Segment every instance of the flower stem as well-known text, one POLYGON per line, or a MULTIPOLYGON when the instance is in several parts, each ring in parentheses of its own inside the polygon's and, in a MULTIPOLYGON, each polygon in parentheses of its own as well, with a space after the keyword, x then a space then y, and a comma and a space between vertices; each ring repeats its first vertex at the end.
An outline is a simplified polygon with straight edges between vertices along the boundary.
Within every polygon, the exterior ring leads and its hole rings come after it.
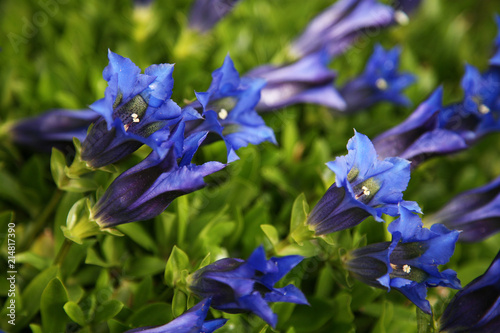
POLYGON ((57 188, 53 194, 49 202, 45 207, 42 212, 30 227, 27 229, 26 234, 20 247, 24 251, 30 244, 32 244, 36 237, 45 225, 48 218, 52 213, 57 206, 59 202, 63 192, 57 188))
POLYGON ((73 242, 65 238, 54 260, 54 265, 61 265, 63 262, 68 253, 73 242))

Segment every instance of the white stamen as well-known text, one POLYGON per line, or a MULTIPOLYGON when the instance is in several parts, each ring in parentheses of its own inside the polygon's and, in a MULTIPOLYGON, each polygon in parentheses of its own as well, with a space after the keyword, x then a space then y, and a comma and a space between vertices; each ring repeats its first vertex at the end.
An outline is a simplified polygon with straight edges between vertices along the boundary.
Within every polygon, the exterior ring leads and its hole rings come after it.
POLYGON ((486 105, 482 104, 480 105, 479 105, 478 109, 481 114, 486 114, 490 112, 490 110, 486 105))
POLYGON ((222 108, 218 114, 219 118, 222 120, 226 119, 228 115, 228 113, 226 109, 222 108))
POLYGON ((125 131, 129 131, 128 130, 130 126, 130 124, 125 124, 124 127, 125 131))
POLYGON ((395 21, 401 25, 408 25, 410 21, 409 17, 408 16, 405 12, 400 10, 396 10, 394 13, 394 17, 395 21))
POLYGON ((139 119, 137 114, 136 113, 132 113, 131 116, 133 118, 133 122, 140 122, 140 119, 139 119))
POLYGON ((388 88, 388 84, 386 80, 382 78, 380 78, 376 80, 375 84, 378 89, 382 90, 386 90, 388 88))
POLYGON ((371 193, 369 189, 365 186, 362 186, 363 193, 365 196, 369 196, 371 193))
POLYGON ((405 264, 403 267, 403 271, 408 274, 411 272, 411 267, 409 265, 405 264))

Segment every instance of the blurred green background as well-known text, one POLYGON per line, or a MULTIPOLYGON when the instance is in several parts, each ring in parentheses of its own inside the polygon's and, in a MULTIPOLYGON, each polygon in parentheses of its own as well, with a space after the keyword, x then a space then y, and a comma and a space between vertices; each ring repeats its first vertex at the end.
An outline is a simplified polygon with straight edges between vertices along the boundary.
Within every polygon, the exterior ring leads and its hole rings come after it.
MULTIPOLYGON (((462 99, 460 81, 466 63, 486 70, 497 28, 493 16, 500 8, 496 1, 476 1, 428 0, 411 16, 409 25, 388 28, 360 41, 332 63, 341 84, 361 72, 376 42, 387 48, 402 45, 401 69, 415 74, 419 80, 406 91, 414 106, 405 108, 384 103, 354 115, 343 115, 319 106, 307 105, 294 106, 264 116, 265 122, 275 130, 279 145, 263 144, 242 149, 239 154, 242 159, 209 179, 207 188, 176 200, 161 216, 152 221, 132 223, 119 228, 125 237, 102 235, 72 247, 69 258, 58 273, 70 300, 81 307, 88 319, 78 324, 61 314, 68 332, 121 332, 133 326, 164 324, 188 304, 164 279, 163 272, 174 244, 186 252, 193 270, 209 252, 211 261, 226 256, 246 258, 257 245, 263 243, 270 254, 277 253, 276 247, 260 226, 267 223, 274 226, 280 239, 287 237, 293 200, 302 192, 312 208, 335 178, 324 163, 346 153, 345 145, 355 129, 371 138, 402 121, 439 85, 444 86, 444 104, 462 99), (91 316, 99 306, 116 307, 106 316, 91 316)), ((69 208, 85 194, 57 190, 50 172, 50 156, 31 153, 9 144, 8 126, 10 122, 54 108, 82 109, 103 96, 106 83, 102 78, 102 71, 107 64, 107 49, 129 58, 141 68, 157 63, 175 63, 173 99, 180 105, 194 99, 194 91, 206 91, 211 81, 211 72, 221 65, 228 51, 241 74, 270 61, 299 34, 309 21, 333 1, 265 0, 241 0, 234 10, 209 33, 203 36, 191 34, 185 30, 191 0, 157 0, 149 7, 135 7, 131 1, 3 0, 0 4, 0 64, 0 205, 2 229, 14 211, 18 244, 18 291, 22 306, 16 331, 35 331, 43 320, 39 305, 27 306, 26 301, 38 296, 55 272, 47 272, 64 238, 60 226, 65 224, 69 208)), ((415 308, 404 297, 394 292, 386 293, 346 279, 333 254, 331 260, 316 256, 308 259, 284 280, 299 284, 312 304, 311 308, 277 304, 273 309, 280 315, 279 332, 416 332, 415 308)), ((418 201, 426 214, 433 213, 459 192, 485 184, 500 174, 500 134, 492 134, 468 150, 452 156, 432 159, 418 168, 412 176, 404 199, 418 201)), ((484 272, 499 248, 500 237, 496 236, 477 244, 459 245, 448 267, 456 270, 464 285, 484 272)), ((354 244, 357 237, 368 243, 386 240, 385 226, 368 220, 354 230, 340 233, 338 237, 347 250, 354 244)), ((231 320, 220 332, 264 332, 264 322, 252 316, 230 315, 231 320)), ((439 289, 428 292, 437 318, 454 291, 439 289)), ((221 143, 204 147, 197 158, 199 162, 224 159, 225 149, 221 143)), ((117 167, 121 170, 138 162, 148 151, 143 149, 117 167)), ((118 173, 97 176, 97 184, 105 187, 118 173)), ((0 280, 1 305, 6 298, 7 282, 0 280)), ((0 261, 6 261, 6 245, 3 241, 0 261)), ((0 323, 5 326, 5 308, 0 323)))

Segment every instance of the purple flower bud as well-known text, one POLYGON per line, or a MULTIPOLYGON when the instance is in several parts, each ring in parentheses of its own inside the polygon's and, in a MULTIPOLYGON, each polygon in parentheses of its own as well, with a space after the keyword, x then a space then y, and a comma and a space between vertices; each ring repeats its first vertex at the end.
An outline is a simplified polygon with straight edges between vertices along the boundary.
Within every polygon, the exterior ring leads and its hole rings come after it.
POLYGON ((331 58, 325 52, 320 52, 308 55, 292 64, 278 67, 270 65, 261 66, 254 69, 245 76, 250 77, 261 78, 268 82, 261 92, 261 97, 256 109, 261 112, 273 111, 288 106, 300 103, 310 103, 323 105, 333 109, 344 110, 346 104, 332 84, 337 74, 327 67, 331 58))
POLYGON ((13 124, 11 130, 11 134, 13 142, 20 145, 29 147, 37 151, 46 152, 50 152, 53 147, 63 150, 68 147, 73 147, 73 137, 83 141, 87 134, 87 130, 90 125, 99 118, 99 114, 91 110, 73 110, 55 109, 35 117, 22 119, 13 124))

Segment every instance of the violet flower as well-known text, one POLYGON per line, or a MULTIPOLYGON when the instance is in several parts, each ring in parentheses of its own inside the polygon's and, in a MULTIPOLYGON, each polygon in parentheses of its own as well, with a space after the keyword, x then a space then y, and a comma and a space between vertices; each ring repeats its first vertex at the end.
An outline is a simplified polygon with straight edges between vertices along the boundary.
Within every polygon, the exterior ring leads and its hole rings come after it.
POLYGON ((275 329, 278 319, 269 306, 267 302, 284 302, 300 304, 308 304, 306 298, 298 288, 292 285, 288 285, 282 288, 276 288, 273 286, 304 258, 297 255, 266 259, 264 248, 260 245, 247 260, 231 258, 222 259, 200 269, 188 277, 188 288, 196 295, 201 298, 212 297, 212 308, 230 313, 251 312, 262 318, 275 329))
POLYGON ((375 0, 340 0, 332 5, 312 20, 301 35, 292 43, 290 52, 294 59, 298 59, 319 51, 325 49, 330 56, 338 55, 343 52, 365 31, 379 29, 388 26, 394 22, 394 11, 391 6, 384 5, 375 0))
POLYGON ((467 242, 475 242, 480 241, 500 231, 500 176, 491 183, 481 187, 464 192, 456 196, 442 208, 439 211, 425 219, 426 224, 441 223, 452 229, 460 230, 461 232, 459 240, 467 242))
POLYGON ((170 99, 172 93, 173 83, 172 73, 174 65, 168 64, 152 65, 145 70, 145 74, 140 74, 141 70, 128 59, 108 51, 109 65, 103 70, 103 77, 108 83, 105 93, 105 97, 93 103, 90 108, 102 116, 91 128, 86 139, 82 144, 82 159, 94 167, 100 167, 117 161, 133 152, 144 144, 149 145, 159 155, 163 157, 167 153, 161 150, 161 138, 154 133, 160 129, 166 129, 180 120, 181 110, 179 106, 170 99))
POLYGON ((193 4, 190 11, 188 24, 190 29, 196 30, 200 32, 205 33, 212 29, 216 24, 232 10, 239 0, 196 0, 193 4))
POLYGON ((12 141, 16 144, 22 145, 41 152, 51 152, 53 147, 62 150, 73 146, 73 138, 83 141, 86 137, 88 128, 91 124, 99 118, 99 114, 89 109, 79 110, 74 110, 54 109, 46 112, 38 116, 19 120, 13 124, 10 130, 12 141))
POLYGON ((403 90, 415 81, 415 77, 411 74, 398 72, 400 52, 400 48, 394 48, 386 52, 381 45, 376 45, 374 52, 368 61, 364 71, 360 76, 348 82, 340 89, 340 94, 347 104, 345 112, 355 112, 369 107, 381 101, 387 101, 399 105, 409 106, 410 102, 408 98, 402 94, 403 90))
POLYGON ((475 333, 496 332, 500 331, 500 252, 499 252, 485 273, 474 280, 457 293, 446 308, 440 320, 441 324, 440 331, 443 332, 466 333, 475 333))
POLYGON ((142 327, 126 331, 125 333, 137 333, 141 332, 146 333, 211 333, 224 325, 227 321, 227 319, 216 319, 205 321, 210 306, 211 300, 207 298, 197 304, 181 315, 165 325, 154 327, 142 327))
POLYGON ((319 52, 308 55, 294 63, 289 65, 281 66, 266 65, 258 67, 249 72, 244 76, 264 79, 267 83, 261 92, 261 97, 256 109, 260 112, 273 111, 288 106, 300 103, 310 103, 323 105, 333 109, 342 110, 345 108, 345 103, 333 85, 336 73, 327 67, 331 58, 325 52, 319 52))
POLYGON ((359 280, 371 286, 381 288, 389 291, 392 287, 403 294, 423 311, 430 314, 431 308, 426 296, 428 287, 444 286, 460 290, 460 282, 451 268, 440 272, 436 266, 447 263, 453 253, 459 232, 450 230, 439 224, 433 225, 430 229, 424 228, 418 215, 414 214, 414 208, 403 203, 400 207, 400 217, 389 225, 388 229, 393 237, 391 242, 378 243, 369 245, 352 251, 346 264, 347 269, 359 280))
POLYGON ((383 222, 382 214, 398 216, 398 205, 403 199, 402 193, 406 188, 410 178, 409 161, 397 157, 381 160, 377 159, 377 153, 372 143, 365 135, 355 132, 355 136, 348 141, 347 148, 349 153, 345 156, 337 157, 335 161, 326 164, 336 174, 336 181, 327 191, 310 213, 307 220, 309 227, 315 231, 316 235, 322 235, 350 228, 360 223, 371 215, 379 222, 383 222))
POLYGON ((196 93, 197 101, 189 105, 202 113, 204 120, 190 125, 187 131, 188 135, 202 131, 216 134, 224 140, 227 148, 227 159, 228 163, 238 159, 235 151, 250 144, 258 144, 267 141, 277 144, 273 131, 256 112, 255 108, 260 99, 260 93, 265 84, 264 80, 245 77, 241 78, 228 54, 225 59, 222 67, 212 73, 212 83, 206 92, 196 93))
POLYGON ((192 135, 184 140, 184 123, 182 122, 172 131, 163 134, 169 137, 164 140, 163 147, 168 153, 162 159, 154 150, 145 160, 118 176, 108 188, 92 209, 92 217, 102 228, 130 222, 150 219, 162 213, 175 198, 205 187, 203 177, 223 169, 225 165, 218 162, 208 162, 202 165, 191 164, 191 158, 206 137, 207 133, 197 133, 192 135))

